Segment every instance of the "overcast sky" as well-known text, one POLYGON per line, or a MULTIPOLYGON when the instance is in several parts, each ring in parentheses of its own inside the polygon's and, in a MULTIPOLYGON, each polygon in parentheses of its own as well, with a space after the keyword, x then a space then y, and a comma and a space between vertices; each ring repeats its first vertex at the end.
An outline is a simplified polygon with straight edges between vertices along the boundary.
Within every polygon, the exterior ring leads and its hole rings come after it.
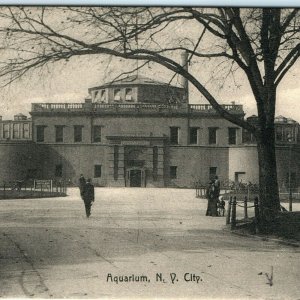
MULTIPOLYGON (((88 94, 87 88, 112 80, 118 75, 120 70, 128 67, 128 62, 120 62, 115 58, 109 65, 106 61, 100 62, 94 57, 90 58, 73 59, 66 65, 57 64, 50 67, 48 72, 44 71, 31 74, 7 87, 2 89, 0 100, 0 106, 1 114, 4 119, 10 119, 15 114, 20 112, 28 114, 32 103, 37 102, 82 102, 88 94)), ((294 119, 300 122, 300 67, 298 63, 281 83, 278 90, 276 115, 283 115, 294 119)), ((221 102, 230 104, 233 101, 244 105, 244 109, 248 116, 256 113, 255 101, 246 80, 243 85, 239 88, 232 86, 223 90, 215 89, 213 92, 221 102)), ((151 68, 147 68, 139 73, 157 80, 168 82, 173 75, 158 65, 151 68)), ((190 85, 190 103, 207 103, 203 96, 190 85)))

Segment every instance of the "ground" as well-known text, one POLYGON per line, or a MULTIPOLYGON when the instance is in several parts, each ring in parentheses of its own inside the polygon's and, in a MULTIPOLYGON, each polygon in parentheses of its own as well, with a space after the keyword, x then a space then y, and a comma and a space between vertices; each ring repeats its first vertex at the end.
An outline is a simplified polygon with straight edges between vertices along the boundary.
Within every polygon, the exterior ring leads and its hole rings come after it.
MULTIPOLYGON (((196 199, 194 190, 166 189, 118 188, 96 188, 96 201, 92 208, 92 215, 90 219, 85 218, 83 204, 80 199, 78 189, 69 189, 67 198, 12 200, 0 200, 0 296, 7 298, 17 297, 58 298, 121 298, 146 297, 177 298, 192 297, 204 299, 214 298, 265 299, 299 299, 300 292, 299 281, 300 273, 299 248, 279 243, 275 240, 263 240, 259 238, 234 235, 229 230, 225 230, 225 217, 205 217, 206 203, 205 199, 196 199), (115 276, 132 276, 136 279, 147 279, 147 281, 116 282, 115 276)), ((242 214, 242 208, 239 208, 238 215, 242 214)))

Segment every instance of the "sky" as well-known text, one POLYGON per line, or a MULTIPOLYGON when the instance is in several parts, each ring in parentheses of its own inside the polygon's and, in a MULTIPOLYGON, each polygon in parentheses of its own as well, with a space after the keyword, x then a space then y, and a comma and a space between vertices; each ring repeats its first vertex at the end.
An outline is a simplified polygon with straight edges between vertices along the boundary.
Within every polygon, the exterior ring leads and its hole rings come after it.
MULTIPOLYGON (((31 103, 42 102, 82 102, 88 94, 88 88, 99 85, 112 80, 119 75, 120 70, 128 67, 129 63, 115 59, 109 65, 105 60, 100 62, 95 57, 87 58, 75 59, 66 64, 59 64, 51 66, 49 71, 38 72, 29 75, 11 84, 7 87, 3 88, 0 97, 0 115, 5 119, 12 119, 13 115, 21 112, 28 115, 31 108, 31 103)), ((300 123, 300 63, 298 62, 287 76, 278 87, 276 115, 283 115, 294 119, 300 123)), ((247 116, 256 114, 256 106, 253 96, 246 80, 245 79, 240 88, 233 86, 220 91, 219 89, 213 89, 213 95, 217 97, 222 104, 229 104, 233 101, 237 104, 242 104, 247 116)), ((140 75, 144 75, 151 78, 165 82, 169 82, 173 74, 167 71, 162 66, 154 66, 138 72, 140 75)), ((203 96, 189 84, 190 98, 190 103, 207 103, 203 96)), ((136 62, 130 62, 133 66, 136 62)), ((171 83, 177 84, 176 80, 171 83)))

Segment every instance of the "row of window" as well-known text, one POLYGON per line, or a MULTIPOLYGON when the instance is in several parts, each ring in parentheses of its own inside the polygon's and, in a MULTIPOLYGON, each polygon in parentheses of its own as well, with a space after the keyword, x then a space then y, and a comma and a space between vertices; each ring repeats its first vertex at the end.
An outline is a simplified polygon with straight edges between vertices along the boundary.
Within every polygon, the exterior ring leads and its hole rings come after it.
MULTIPOLYGON (((75 143, 79 143, 83 141, 83 125, 75 125, 73 126, 74 134, 74 141, 75 143)), ((55 142, 60 143, 64 142, 64 130, 65 126, 63 125, 56 125, 55 128, 55 142)), ((45 140, 45 130, 46 126, 42 125, 38 125, 37 127, 36 125, 36 141, 39 142, 44 142, 45 140)), ((95 142, 101 142, 101 133, 102 129, 101 126, 93 126, 92 129, 92 141, 95 142)))
MULTIPOLYGON (((116 101, 123 101, 123 100, 131 102, 132 101, 134 101, 133 93, 133 89, 131 88, 119 89, 121 88, 115 88, 113 91, 113 100, 116 101)), ((95 91, 93 97, 94 95, 94 101, 99 102, 107 102, 108 99, 107 94, 107 90, 103 89, 101 90, 95 91)))
MULTIPOLYGON (((64 131, 65 125, 55 125, 55 142, 60 143, 64 142, 64 131)), ((170 127, 170 143, 174 145, 179 144, 179 127, 170 127)), ((83 141, 83 125, 74 125, 74 142, 78 143, 83 141)), ((189 130, 189 144, 198 144, 198 127, 190 127, 189 130)), ((208 144, 217 144, 217 127, 209 127, 208 130, 208 144)), ((237 128, 228 128, 228 144, 232 145, 237 143, 237 128)), ((101 142, 101 132, 102 126, 93 126, 92 130, 92 134, 93 142, 101 142)), ((37 134, 36 133, 37 142, 44 142, 45 136, 45 126, 36 126, 37 134)))
MULTIPOLYGON (((209 127, 208 130, 208 144, 212 145, 213 144, 217 144, 217 133, 218 127, 209 127)), ((179 127, 170 127, 170 143, 174 145, 179 144, 179 127)), ((190 127, 189 130, 189 144, 198 144, 198 136, 199 128, 197 127, 190 127)), ((228 128, 228 143, 229 145, 233 145, 237 144, 237 129, 239 128, 228 128)))
POLYGON ((9 124, 3 124, 2 131, 2 137, 5 139, 11 138, 16 139, 29 139, 30 137, 30 124, 28 123, 16 123, 12 124, 12 133, 11 130, 11 124, 7 123, 9 124))

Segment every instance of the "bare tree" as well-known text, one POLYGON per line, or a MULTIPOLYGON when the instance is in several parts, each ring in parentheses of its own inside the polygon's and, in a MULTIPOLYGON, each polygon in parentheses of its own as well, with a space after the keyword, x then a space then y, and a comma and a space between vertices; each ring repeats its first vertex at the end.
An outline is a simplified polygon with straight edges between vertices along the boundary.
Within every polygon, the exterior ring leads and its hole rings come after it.
POLYGON ((60 60, 67 60, 75 56, 90 55, 109 55, 146 62, 154 62, 186 78, 206 99, 221 117, 255 134, 259 161, 259 184, 263 220, 271 221, 280 209, 276 168, 274 119, 276 102, 276 91, 279 84, 300 56, 300 26, 298 9, 278 9, 264 8, 250 9, 228 8, 158 8, 136 7, 132 8, 92 7, 46 8, 2 7, 0 10, 3 57, 0 67, 0 76, 5 79, 7 84, 24 75, 29 71, 60 60), (256 101, 258 114, 258 125, 254 126, 245 120, 238 118, 222 107, 219 101, 205 85, 200 75, 194 75, 178 63, 177 52, 188 51, 189 60, 207 61, 214 66, 218 61, 227 67, 229 74, 238 69, 245 74, 256 101), (173 33, 179 26, 181 30, 181 37, 173 33))

